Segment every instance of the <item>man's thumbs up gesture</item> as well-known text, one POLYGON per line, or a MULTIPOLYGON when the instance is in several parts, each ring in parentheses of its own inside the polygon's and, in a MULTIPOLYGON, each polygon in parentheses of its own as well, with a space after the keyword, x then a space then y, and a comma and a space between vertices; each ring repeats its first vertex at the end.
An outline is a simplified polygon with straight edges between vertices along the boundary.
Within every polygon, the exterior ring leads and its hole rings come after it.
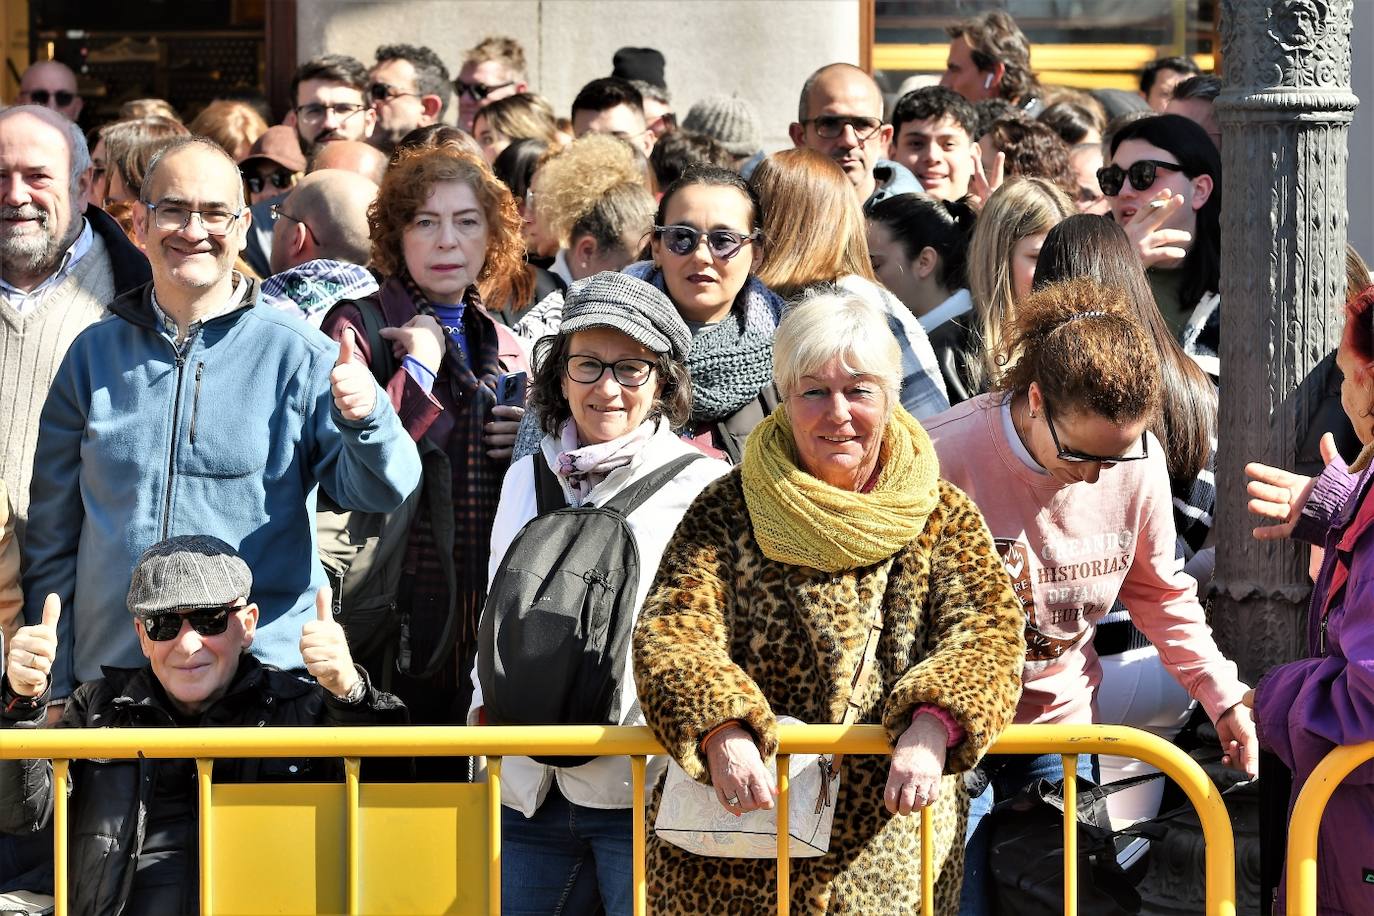
POLYGON ((358 421, 370 416, 375 406, 377 386, 367 366, 355 360, 356 343, 354 331, 346 327, 341 338, 339 354, 330 376, 331 390, 336 408, 346 420, 358 421))
POLYGON ((57 626, 60 615, 60 600, 56 594, 49 594, 44 603, 41 624, 21 627, 16 633, 10 645, 6 670, 6 676, 14 693, 24 697, 35 698, 44 693, 56 657, 58 644, 57 626))
POLYGON ((360 681, 360 676, 351 658, 343 628, 332 617, 332 590, 327 586, 318 589, 316 600, 317 618, 306 623, 302 631, 300 650, 308 672, 323 687, 336 697, 344 700, 360 681))

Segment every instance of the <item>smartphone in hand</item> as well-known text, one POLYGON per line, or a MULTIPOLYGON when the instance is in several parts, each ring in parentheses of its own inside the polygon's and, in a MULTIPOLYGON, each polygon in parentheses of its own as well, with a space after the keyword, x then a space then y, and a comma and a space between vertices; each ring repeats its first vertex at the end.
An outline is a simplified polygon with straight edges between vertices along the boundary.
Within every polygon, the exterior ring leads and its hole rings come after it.
POLYGON ((525 371, 503 374, 498 377, 496 385, 496 403, 500 406, 513 406, 524 407, 526 402, 526 396, 528 377, 525 371))

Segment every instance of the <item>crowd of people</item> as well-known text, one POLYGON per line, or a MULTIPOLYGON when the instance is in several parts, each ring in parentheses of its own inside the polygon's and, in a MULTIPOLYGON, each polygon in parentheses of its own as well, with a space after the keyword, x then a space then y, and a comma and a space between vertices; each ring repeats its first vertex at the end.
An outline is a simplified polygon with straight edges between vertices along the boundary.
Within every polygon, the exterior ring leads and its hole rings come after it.
MULTIPOLYGON (((0 127, 0 727, 584 723, 648 725, 667 753, 650 768, 648 891, 654 912, 773 912, 773 860, 701 855, 654 827, 680 772, 740 819, 774 807, 778 721, 882 724, 893 752, 823 764, 839 787, 825 848, 792 864, 796 912, 910 913, 920 906, 920 809, 933 806, 936 913, 997 913, 990 812, 1039 779, 1062 777, 1060 757, 984 756, 1009 723, 1132 724, 1172 739, 1197 711, 1213 723, 1223 763, 1254 776, 1261 742, 1302 778, 1332 745, 1369 739, 1361 604, 1370 455, 1347 467, 1339 456, 1369 443, 1374 380, 1369 271, 1351 251, 1347 330, 1337 355, 1345 415, 1317 480, 1257 464, 1247 468, 1262 538, 1290 536, 1319 546, 1310 659, 1279 667, 1251 690, 1214 642, 1202 610, 1215 550, 1216 442, 1220 319, 1221 135, 1212 106, 1222 85, 1184 56, 1152 61, 1134 92, 1041 85, 1013 18, 993 11, 950 25, 947 70, 887 97, 870 74, 845 62, 822 65, 799 87, 789 150, 765 152, 760 118, 739 95, 706 97, 678 119, 658 50, 624 47, 562 114, 534 91, 519 42, 491 36, 469 49, 455 75, 429 47, 381 45, 372 64, 330 53, 300 65, 279 124, 254 100, 220 99, 188 119, 156 98, 128 102, 119 120, 83 135, 75 74, 56 60, 31 65, 0 127)), ((503 907, 507 913, 631 912, 633 778, 626 759, 517 758, 501 770, 503 907)), ((76 912, 171 913, 197 909, 195 771, 188 761, 82 760, 72 768, 72 905, 76 912)), ((53 769, 45 760, 0 760, 0 891, 52 892, 53 769)), ((1321 904, 1332 912, 1374 911, 1370 887, 1324 829, 1321 904)), ((485 778, 480 759, 369 761, 364 778, 451 782, 485 778)), ((214 770, 222 782, 337 779, 328 761, 243 761, 214 770)), ((1163 781, 1112 796, 1112 816, 1127 824, 1158 813, 1163 781)), ((1079 773, 1109 782, 1144 765, 1083 755, 1079 773)), ((1371 804, 1364 785, 1344 789, 1352 806, 1371 804)))

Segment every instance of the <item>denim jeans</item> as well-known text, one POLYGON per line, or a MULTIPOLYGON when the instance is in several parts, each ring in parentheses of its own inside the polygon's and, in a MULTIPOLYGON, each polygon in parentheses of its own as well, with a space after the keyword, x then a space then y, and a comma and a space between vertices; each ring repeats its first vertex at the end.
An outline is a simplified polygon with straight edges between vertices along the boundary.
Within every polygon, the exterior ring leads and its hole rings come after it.
MULTIPOLYGON (((968 827, 966 834, 964 876, 961 894, 959 916, 991 916, 995 904, 990 872, 991 829, 983 829, 982 821, 996 803, 1013 797, 1023 788, 1041 777, 1055 782, 1063 778, 1061 757, 1057 754, 1037 756, 1017 755, 991 755, 985 758, 982 765, 990 776, 989 785, 979 797, 970 799, 968 827)), ((1091 779, 1094 775, 1094 761, 1091 755, 1079 755, 1077 765, 1078 776, 1091 779)))
POLYGON ((608 916, 629 916, 633 909, 633 809, 595 809, 571 803, 561 794, 556 781, 532 819, 511 808, 502 808, 502 912, 508 916, 580 916, 599 912, 600 905, 608 916))

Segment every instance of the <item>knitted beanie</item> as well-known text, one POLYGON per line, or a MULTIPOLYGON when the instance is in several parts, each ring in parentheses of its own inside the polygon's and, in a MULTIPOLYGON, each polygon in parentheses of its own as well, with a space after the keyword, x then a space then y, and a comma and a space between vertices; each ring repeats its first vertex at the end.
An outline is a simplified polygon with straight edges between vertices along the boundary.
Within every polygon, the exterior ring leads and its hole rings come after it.
POLYGON ((759 152, 762 147, 762 132, 759 118, 753 108, 746 100, 733 95, 708 97, 692 106, 682 123, 683 130, 707 134, 723 145, 732 155, 747 157, 759 152))

